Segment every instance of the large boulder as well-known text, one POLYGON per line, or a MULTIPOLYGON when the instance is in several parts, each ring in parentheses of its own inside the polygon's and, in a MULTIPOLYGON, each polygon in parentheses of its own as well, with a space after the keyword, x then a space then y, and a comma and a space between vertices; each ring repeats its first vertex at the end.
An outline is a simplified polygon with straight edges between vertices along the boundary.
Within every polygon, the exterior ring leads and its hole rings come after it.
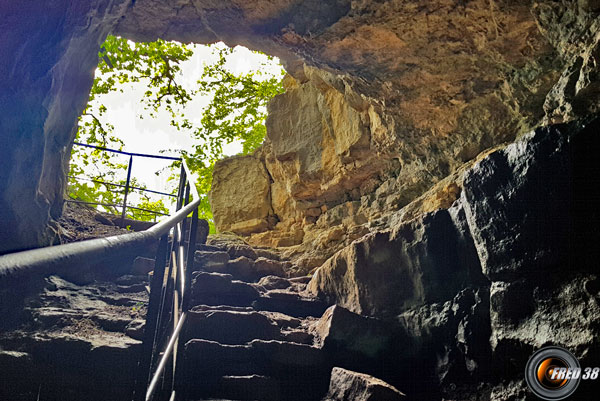
POLYGON ((319 342, 325 350, 333 352, 340 350, 356 353, 370 358, 381 356, 390 350, 392 341, 398 329, 388 322, 384 322, 374 318, 364 317, 349 311, 341 306, 335 305, 325 311, 323 315, 317 323, 315 327, 319 342))
POLYGON ((600 146, 596 133, 600 126, 600 118, 587 123, 583 122, 539 128, 524 136, 518 141, 492 153, 475 165, 466 173, 461 201, 464 207, 468 225, 476 246, 484 275, 493 280, 510 280, 526 277, 538 277, 554 272, 558 273, 576 270, 591 270, 589 263, 597 259, 598 249, 594 245, 599 235, 592 227, 597 226, 600 216, 597 207, 600 197, 589 190, 600 170, 596 159, 600 146))
POLYGON ((220 161, 215 164, 210 195, 210 201, 216 227, 218 231, 231 231, 241 234, 249 234, 255 232, 265 231, 268 227, 267 217, 271 214, 270 184, 271 184, 269 176, 261 160, 252 156, 235 156, 220 161))
POLYGON ((368 235, 346 247, 331 258, 317 271, 308 286, 308 291, 312 294, 330 298, 351 311, 367 315, 387 317, 394 316, 411 307, 427 303, 443 301, 451 298, 472 279, 473 272, 477 272, 478 262, 471 243, 462 234, 452 217, 461 218, 461 213, 455 213, 453 217, 446 209, 425 215, 415 221, 401 225, 391 232, 379 232, 368 235))
MULTIPOLYGON (((597 246, 600 235, 596 229, 600 218, 597 208, 600 198, 592 190, 600 173, 597 161, 600 145, 597 133, 600 126, 599 118, 573 123, 539 128, 504 148, 493 152, 476 164, 465 175, 463 192, 460 201, 464 207, 467 223, 477 249, 483 272, 491 282, 489 303, 490 347, 493 357, 492 373, 522 384, 518 374, 510 376, 506 372, 520 372, 534 351, 548 344, 566 347, 589 366, 596 366, 600 361, 597 355, 599 332, 593 318, 599 313, 598 306, 600 287, 595 265, 600 251, 597 246)), ((584 385, 577 393, 588 394, 591 390, 584 385)), ((507 390, 500 386, 493 390, 497 393, 507 390)))

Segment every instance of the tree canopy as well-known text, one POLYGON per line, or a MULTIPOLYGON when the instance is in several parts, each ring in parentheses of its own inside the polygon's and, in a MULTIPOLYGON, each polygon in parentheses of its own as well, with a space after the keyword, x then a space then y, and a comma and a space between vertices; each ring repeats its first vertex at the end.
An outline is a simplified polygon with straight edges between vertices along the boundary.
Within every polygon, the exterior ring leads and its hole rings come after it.
MULTIPOLYGON (((260 68, 237 74, 228 69, 227 62, 235 50, 221 44, 211 45, 211 49, 216 58, 215 62, 204 64, 202 74, 192 87, 182 84, 182 64, 193 56, 193 46, 161 40, 145 43, 136 43, 114 36, 108 36, 99 53, 99 64, 87 106, 80 118, 77 140, 93 145, 122 149, 125 144, 112 124, 104 118, 110 105, 103 104, 103 96, 113 92, 124 92, 128 84, 143 83, 147 89, 140 101, 145 111, 139 118, 155 118, 158 112, 166 111, 170 118, 170 125, 175 129, 194 138, 194 147, 180 151, 192 172, 198 174, 198 190, 202 197, 201 210, 202 217, 212 220, 207 194, 210 189, 214 163, 224 157, 223 146, 236 141, 240 141, 243 154, 253 153, 263 141, 266 133, 265 123, 267 102, 275 95, 283 92, 282 80, 283 70, 277 75, 260 68), (210 97, 209 105, 203 109, 199 121, 185 111, 185 106, 198 96, 210 97)), ((73 177, 89 176, 96 181, 124 183, 115 177, 127 167, 113 155, 96 150, 92 151, 74 147, 70 166, 69 195, 80 200, 107 203, 122 203, 122 191, 108 185, 77 180, 73 177)), ((162 200, 154 201, 142 196, 136 206, 164 212, 167 208, 162 200)), ((138 214, 134 218, 148 219, 152 216, 138 214)), ((265 56, 265 63, 274 61, 271 57, 265 56)), ((138 182, 136 186, 144 188, 143 184, 138 182)))

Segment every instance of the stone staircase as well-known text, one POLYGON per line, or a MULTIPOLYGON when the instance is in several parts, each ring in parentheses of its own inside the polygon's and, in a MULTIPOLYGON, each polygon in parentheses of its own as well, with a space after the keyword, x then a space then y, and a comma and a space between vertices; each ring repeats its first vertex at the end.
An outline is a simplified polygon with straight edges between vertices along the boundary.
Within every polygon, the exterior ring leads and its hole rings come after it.
POLYGON ((302 295, 309 277, 291 278, 285 277, 290 262, 281 261, 278 254, 240 244, 221 244, 217 245, 201 245, 196 252, 192 286, 193 306, 188 315, 187 326, 183 336, 185 343, 185 379, 189 399, 198 400, 320 400, 327 392, 332 367, 315 340, 314 325, 329 306, 320 300, 302 295))

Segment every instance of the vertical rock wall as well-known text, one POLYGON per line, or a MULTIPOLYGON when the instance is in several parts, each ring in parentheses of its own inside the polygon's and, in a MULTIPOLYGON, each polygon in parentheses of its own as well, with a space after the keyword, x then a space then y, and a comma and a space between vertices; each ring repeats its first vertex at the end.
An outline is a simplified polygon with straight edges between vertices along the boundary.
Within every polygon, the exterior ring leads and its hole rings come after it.
MULTIPOLYGON (((5 35, 1 38, 2 53, 12 55, 3 60, 0 74, 2 150, 0 221, 3 227, 0 252, 50 243, 51 221, 60 214, 69 149, 78 116, 86 102, 99 45, 109 31, 135 40, 171 39, 202 44, 222 40, 231 45, 240 44, 281 57, 290 75, 287 93, 272 101, 267 142, 257 158, 263 161, 271 180, 268 228, 277 228, 255 239, 255 243, 292 245, 308 240, 338 238, 349 241, 365 232, 364 222, 390 210, 397 210, 488 147, 511 140, 533 126, 546 115, 550 121, 567 120, 597 109, 598 2, 451 0, 406 2, 399 0, 384 2, 335 0, 325 2, 284 0, 255 2, 171 0, 99 0, 82 4, 56 0, 41 7, 4 1, 0 4, 5 35), (335 233, 328 230, 334 222, 345 222, 335 233)), ((224 228, 240 222, 225 222, 224 228)))
MULTIPOLYGON (((596 23, 599 9, 592 3, 538 2, 528 5, 512 2, 471 2, 460 5, 450 2, 413 6, 391 2, 384 5, 355 2, 351 13, 309 43, 322 51, 310 61, 319 60, 319 69, 309 65, 291 70, 293 77, 286 77, 286 93, 276 97, 270 104, 266 143, 253 157, 262 160, 272 180, 270 196, 244 199, 217 197, 233 205, 248 202, 253 204, 270 203, 274 214, 269 223, 243 233, 252 244, 289 247, 290 254, 297 254, 302 271, 318 266, 336 251, 380 224, 386 215, 401 209, 441 180, 464 168, 482 151, 513 140, 540 122, 568 121, 595 112, 599 97, 596 89, 598 28, 596 23)), ((460 179, 448 182, 428 201, 441 205, 451 203, 460 191, 460 179)), ((213 194, 224 192, 227 183, 223 181, 213 187, 213 194)), ((220 229, 229 230, 237 222, 224 220, 220 229)))
POLYGON ((100 45, 111 28, 128 7, 126 0, 99 0, 86 3, 54 0, 41 5, 33 2, 19 2, 1 1, 0 6, 2 33, 0 51, 4 56, 0 66, 0 253, 49 244, 54 236, 49 223, 60 216, 66 177, 66 169, 70 156, 70 143, 75 136, 77 119, 87 102, 100 45))

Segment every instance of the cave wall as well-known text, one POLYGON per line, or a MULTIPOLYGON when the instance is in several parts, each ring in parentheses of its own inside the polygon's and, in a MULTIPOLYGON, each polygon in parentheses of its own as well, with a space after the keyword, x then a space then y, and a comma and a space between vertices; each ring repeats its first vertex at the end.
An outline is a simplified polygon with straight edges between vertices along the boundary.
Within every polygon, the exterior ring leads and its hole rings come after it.
MULTIPOLYGON (((468 167, 482 151, 510 142, 540 124, 566 122, 598 111, 598 2, 512 2, 508 1, 430 2, 353 2, 350 12, 325 31, 295 44, 307 57, 302 68, 293 68, 285 81, 286 92, 274 98, 269 107, 266 143, 250 158, 262 160, 272 180, 270 192, 261 197, 246 196, 229 198, 225 181, 213 184, 213 210, 219 219, 218 230, 241 233, 254 245, 287 247, 304 273, 318 266, 337 251, 368 232, 387 226, 386 217, 408 205, 444 178, 455 175, 428 197, 429 209, 450 205, 460 192, 462 176, 458 172, 468 167), (271 204, 272 211, 263 216, 261 225, 246 217, 231 218, 239 204, 271 204)), ((289 41, 290 35, 286 30, 282 40, 289 41)))
POLYGON ((0 72, 1 153, 0 252, 49 244, 53 239, 52 221, 60 215, 65 184, 65 172, 77 117, 85 105, 92 81, 98 47, 109 32, 136 40, 170 39, 207 44, 221 39, 230 45, 241 44, 280 57, 289 73, 288 92, 275 99, 270 106, 268 140, 259 154, 272 180, 267 228, 274 228, 255 238, 256 243, 279 245, 341 238, 346 242, 364 233, 364 219, 375 219, 382 211, 399 209, 486 148, 513 139, 544 119, 553 122, 573 119, 597 109, 598 1, 537 1, 439 0, 434 2, 376 1, 262 1, 136 0, 98 0, 81 4, 57 0, 44 5, 0 3, 3 31, 0 46, 5 57, 0 72), (348 223, 334 233, 324 227, 345 219, 348 223))
POLYGON ((123 0, 100 0, 82 3, 63 0, 46 1, 42 8, 37 2, 0 1, 0 22, 2 29, 0 52, 3 56, 0 66, 0 253, 50 244, 55 234, 50 222, 61 215, 63 195, 66 182, 66 170, 70 156, 70 142, 74 139, 77 119, 85 106, 93 80, 99 46, 129 4, 123 0))

